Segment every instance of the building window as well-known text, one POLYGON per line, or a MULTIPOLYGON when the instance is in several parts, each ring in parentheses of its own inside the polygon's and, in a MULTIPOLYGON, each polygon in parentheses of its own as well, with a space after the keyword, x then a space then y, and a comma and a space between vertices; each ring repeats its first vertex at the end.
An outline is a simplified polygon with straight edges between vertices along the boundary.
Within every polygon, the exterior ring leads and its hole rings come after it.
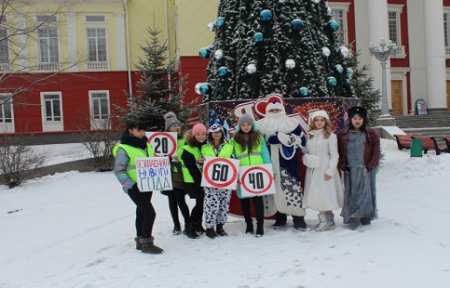
POLYGON ((6 26, 4 22, 4 21, 0 23, 0 72, 7 72, 9 69, 9 50, 8 35, 6 26))
POLYGON ((331 14, 334 20, 336 20, 339 24, 339 29, 336 33, 337 37, 337 40, 339 44, 347 44, 348 40, 347 39, 347 9, 343 8, 333 8, 332 6, 331 14))
POLYGON ((62 100, 62 96, 61 92, 42 92, 41 95, 42 108, 43 124, 43 131, 63 131, 63 121, 62 100))
POLYGON ((447 57, 450 57, 450 27, 450 23, 449 19, 450 15, 450 11, 446 11, 445 13, 444 11, 444 37, 447 57))
POLYGON ((108 69, 107 52, 107 42, 105 22, 105 16, 86 16, 87 28, 88 60, 88 69, 93 70, 104 70, 108 69))
POLYGON ((401 36, 402 38, 401 29, 401 15, 403 7, 402 5, 398 5, 400 6, 395 6, 389 7, 388 16, 388 21, 389 37, 390 41, 391 41, 396 44, 399 49, 397 53, 394 57, 397 58, 404 58, 405 56, 404 48, 402 44, 402 41, 401 36))
POLYGON ((59 53, 58 36, 57 21, 56 16, 38 16, 37 19, 39 25, 43 25, 38 29, 39 49, 40 53, 39 64, 39 70, 46 71, 55 71, 59 70, 59 53))
POLYGON ((100 129, 105 129, 110 123, 110 110, 109 91, 90 91, 89 94, 90 101, 91 119, 91 126, 93 130, 100 129))
POLYGON ((14 121, 13 117, 14 117, 13 113, 12 96, 9 94, 0 94, 0 132, 3 133, 10 133, 14 132, 14 121))

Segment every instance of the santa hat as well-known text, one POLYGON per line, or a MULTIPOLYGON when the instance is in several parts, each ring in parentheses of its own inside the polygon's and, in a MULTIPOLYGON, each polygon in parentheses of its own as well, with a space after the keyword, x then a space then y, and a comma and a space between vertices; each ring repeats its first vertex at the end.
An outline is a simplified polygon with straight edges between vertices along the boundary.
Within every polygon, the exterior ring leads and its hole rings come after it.
POLYGON ((164 115, 163 117, 165 121, 165 130, 168 131, 171 127, 175 126, 177 127, 181 127, 182 125, 181 121, 179 120, 174 112, 169 112, 165 114, 164 115))
POLYGON ((317 110, 309 113, 309 124, 311 124, 317 116, 318 117, 322 117, 326 119, 328 122, 330 119, 328 113, 324 110, 317 110))

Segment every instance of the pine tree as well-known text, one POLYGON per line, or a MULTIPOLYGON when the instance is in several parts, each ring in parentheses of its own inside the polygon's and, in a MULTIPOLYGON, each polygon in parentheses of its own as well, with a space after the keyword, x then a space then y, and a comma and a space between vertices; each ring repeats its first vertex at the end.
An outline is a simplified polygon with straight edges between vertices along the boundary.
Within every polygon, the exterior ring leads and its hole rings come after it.
POLYGON ((141 77, 138 83, 138 90, 136 95, 129 96, 128 109, 126 114, 123 119, 126 122, 140 123, 150 130, 160 130, 164 128, 164 122, 163 115, 171 110, 176 113, 180 119, 186 119, 189 112, 189 110, 182 106, 181 100, 184 94, 183 87, 183 83, 184 79, 177 73, 176 68, 171 59, 168 59, 168 48, 167 41, 160 40, 160 31, 156 30, 152 28, 148 28, 149 41, 141 48, 144 52, 144 57, 139 59, 137 67, 140 71, 141 77))
POLYGON ((279 92, 288 97, 352 96, 352 91, 347 69, 349 60, 338 43, 336 35, 338 24, 330 15, 330 10, 326 0, 221 0, 219 6, 218 17, 213 26, 215 33, 215 40, 213 44, 200 50, 200 56, 209 59, 207 82, 198 84, 196 88, 198 93, 203 94, 204 100, 246 99, 262 97, 273 92, 279 92))

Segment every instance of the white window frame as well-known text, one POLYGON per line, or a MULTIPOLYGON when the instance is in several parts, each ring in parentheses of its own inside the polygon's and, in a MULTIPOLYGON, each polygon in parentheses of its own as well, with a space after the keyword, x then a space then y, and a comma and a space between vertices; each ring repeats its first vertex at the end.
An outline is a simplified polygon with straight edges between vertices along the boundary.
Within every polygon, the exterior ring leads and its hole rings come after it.
MULTIPOLYGON (((404 6, 403 4, 389 4, 388 7, 388 13, 391 12, 395 12, 396 14, 397 29, 398 43, 397 43, 399 50, 393 57, 399 59, 404 58, 406 57, 405 48, 402 41, 402 31, 401 18, 404 6)), ((389 21, 389 15, 387 20, 388 21, 389 21)), ((388 27, 389 27, 389 23, 388 22, 388 27)))
MULTIPOLYGON (((2 98, 5 97, 11 97, 10 106, 11 104, 11 121, 10 123, 4 122, 0 122, 0 133, 14 133, 15 131, 15 119, 14 114, 13 95, 10 93, 0 93, 0 97, 2 98)), ((2 115, 4 115, 3 103, 1 103, 1 99, 0 100, 1 106, 0 104, 0 109, 2 109, 2 115)))
MULTIPOLYGON (((0 63, 0 73, 5 72, 9 72, 10 70, 10 62, 11 60, 10 55, 10 47, 8 39, 9 38, 5 39, 7 44, 7 56, 8 62, 4 63, 0 63)), ((3 30, 4 28, 5 30, 7 35, 8 35, 8 31, 7 27, 8 26, 3 24, 7 23, 7 20, 5 15, 4 18, 3 23, 0 23, 0 26, 3 30), (1 27, 2 26, 5 25, 3 26, 5 27, 1 27)))
POLYGON ((41 101, 41 108, 42 124, 42 128, 43 132, 53 132, 64 131, 64 120, 63 101, 62 92, 60 91, 46 91, 40 93, 41 101), (47 95, 58 95, 59 97, 60 112, 61 114, 60 119, 61 117, 60 121, 52 121, 47 120, 46 113, 45 96, 49 96, 47 95))
POLYGON ((110 125, 111 124, 109 120, 111 114, 111 110, 110 91, 108 90, 90 90, 88 91, 89 97, 89 116, 90 118, 91 130, 103 130, 102 126, 103 127, 106 127, 106 124, 110 125), (108 103, 107 107, 108 109, 107 114, 108 112, 108 118, 106 119, 94 119, 94 115, 93 94, 97 94, 98 93, 102 93, 106 94, 106 98, 108 103))
MULTIPOLYGON (((448 7, 444 7, 444 12, 443 19, 444 23, 444 33, 446 32, 445 29, 447 29, 447 31, 446 35, 444 35, 447 39, 447 44, 448 44, 445 48, 446 54, 446 58, 449 59, 450 59, 450 8, 448 7), (447 23, 445 23, 445 22, 444 15, 446 15, 447 19, 447 23), (446 24, 446 28, 445 25, 445 24, 446 24)), ((445 42, 445 38, 444 39, 445 42)))
POLYGON ((107 17, 104 15, 99 15, 86 15, 85 18, 86 47, 87 55, 86 59, 87 59, 86 63, 88 70, 97 71, 103 71, 109 69, 109 54, 110 56, 109 49, 108 40, 107 17), (89 61, 89 39, 87 31, 91 28, 103 28, 105 31, 105 43, 106 61, 89 61), (104 17, 104 21, 97 21, 99 22, 92 21, 88 21, 86 17, 95 16, 104 17))
POLYGON ((36 15, 36 23, 40 23, 38 19, 38 17, 43 16, 54 16, 56 19, 55 24, 51 23, 47 25, 50 26, 54 25, 54 28, 56 28, 57 37, 57 41, 58 61, 54 63, 52 62, 42 62, 41 55, 41 47, 39 33, 39 28, 36 32, 37 39, 38 57, 38 70, 40 71, 51 72, 55 72, 60 70, 61 66, 60 61, 61 63, 61 35, 58 23, 59 23, 59 19, 57 15, 53 15, 39 14, 41 15, 36 15))
POLYGON ((328 4, 331 10, 339 10, 343 12, 343 22, 342 29, 344 36, 344 43, 340 43, 343 45, 348 45, 349 39, 348 18, 348 14, 351 3, 350 3, 349 3, 329 2, 328 4))

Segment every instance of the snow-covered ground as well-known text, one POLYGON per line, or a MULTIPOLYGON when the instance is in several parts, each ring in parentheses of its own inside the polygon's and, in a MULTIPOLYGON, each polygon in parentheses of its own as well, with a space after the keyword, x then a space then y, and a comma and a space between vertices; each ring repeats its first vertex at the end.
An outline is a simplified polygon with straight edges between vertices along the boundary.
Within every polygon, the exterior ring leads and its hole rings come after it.
MULTIPOLYGON (((341 222, 335 231, 320 233, 313 232, 273 231, 270 227, 272 221, 267 221, 265 237, 258 239, 243 234, 242 219, 234 218, 226 226, 229 237, 213 240, 206 238, 191 240, 183 236, 172 236, 170 232, 172 228, 166 198, 155 194, 154 201, 158 214, 155 237, 158 244, 165 249, 165 254, 156 256, 143 254, 133 249, 133 206, 119 187, 112 174, 80 173, 66 173, 29 182, 22 187, 12 190, 0 189, 0 288, 21 287, 39 288, 56 287, 184 287, 289 287, 328 288, 375 287, 448 287, 450 280, 450 155, 428 156, 421 159, 410 159, 407 153, 397 151, 394 142, 383 142, 385 157, 379 176, 379 218, 372 226, 356 231, 347 230, 341 222)), ((308 223, 315 224, 315 213, 309 210, 308 223)))
POLYGON ((45 156, 45 161, 43 165, 46 166, 64 163, 78 160, 87 159, 92 157, 89 152, 82 143, 70 143, 66 144, 39 145, 30 146, 33 152, 37 154, 45 156))

